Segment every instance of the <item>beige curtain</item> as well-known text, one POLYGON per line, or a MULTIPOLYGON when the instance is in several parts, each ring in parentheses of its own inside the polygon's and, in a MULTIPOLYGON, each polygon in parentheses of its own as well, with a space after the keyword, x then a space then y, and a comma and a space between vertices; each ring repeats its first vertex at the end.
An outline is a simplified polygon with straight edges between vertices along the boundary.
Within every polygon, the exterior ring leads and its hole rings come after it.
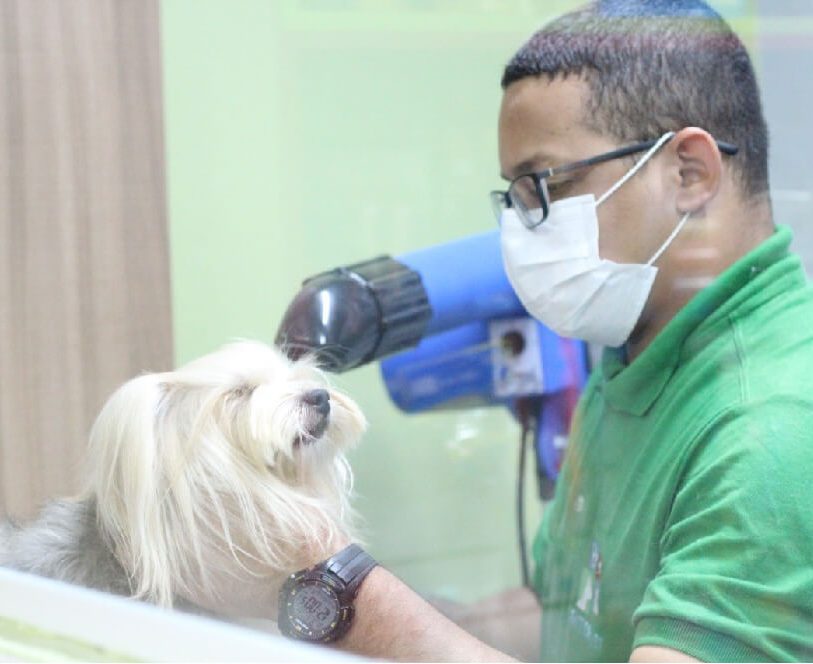
POLYGON ((73 493, 79 486, 81 460, 91 422, 108 395, 122 381, 142 371, 169 368, 172 354, 170 295, 166 220, 158 9, 156 0, 0 0, 0 513, 29 517, 45 498, 73 493))

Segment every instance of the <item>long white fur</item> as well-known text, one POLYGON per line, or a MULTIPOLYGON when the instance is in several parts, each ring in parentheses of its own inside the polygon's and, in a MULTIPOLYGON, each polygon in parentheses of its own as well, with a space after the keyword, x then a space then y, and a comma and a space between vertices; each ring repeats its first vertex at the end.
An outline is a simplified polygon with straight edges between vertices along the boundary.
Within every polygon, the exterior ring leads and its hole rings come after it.
POLYGON ((170 372, 142 375, 122 385, 107 401, 91 430, 88 458, 91 466, 79 503, 94 504, 101 536, 129 577, 132 595, 168 607, 181 598, 203 606, 217 606, 223 595, 253 579, 270 585, 304 565, 327 556, 339 543, 357 537, 350 501, 353 477, 344 452, 359 440, 367 424, 360 410, 349 398, 328 386, 325 377, 308 359, 291 362, 275 348, 243 340, 170 372), (312 389, 329 389, 331 407, 328 427, 318 440, 309 435, 318 416, 302 397, 312 389))

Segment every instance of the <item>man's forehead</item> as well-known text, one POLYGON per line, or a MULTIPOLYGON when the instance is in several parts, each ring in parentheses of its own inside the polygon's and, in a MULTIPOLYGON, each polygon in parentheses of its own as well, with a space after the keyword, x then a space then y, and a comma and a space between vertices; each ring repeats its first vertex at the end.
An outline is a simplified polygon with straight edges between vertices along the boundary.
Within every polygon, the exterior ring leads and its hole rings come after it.
POLYGON ((553 80, 531 77, 511 84, 505 91, 500 112, 499 126, 500 164, 503 177, 509 178, 533 170, 540 170, 570 161, 581 151, 580 146, 587 141, 590 133, 583 125, 584 103, 586 96, 586 84, 582 80, 574 78, 553 80))

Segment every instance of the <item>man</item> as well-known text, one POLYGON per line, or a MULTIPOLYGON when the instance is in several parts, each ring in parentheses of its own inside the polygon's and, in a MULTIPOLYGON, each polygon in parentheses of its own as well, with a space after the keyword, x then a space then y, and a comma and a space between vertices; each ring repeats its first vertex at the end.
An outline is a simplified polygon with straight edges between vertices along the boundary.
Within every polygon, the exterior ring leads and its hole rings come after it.
MULTIPOLYGON (((751 63, 741 43, 716 13, 700 0, 606 0, 561 17, 533 36, 505 67, 499 124, 500 166, 509 188, 492 196, 500 212, 505 269, 528 311, 558 332, 608 346, 578 405, 562 476, 535 543, 536 587, 542 602, 542 658, 558 660, 811 660, 813 655, 813 501, 807 485, 813 470, 813 298, 798 259, 788 252, 790 230, 774 227, 768 191, 767 133, 751 63)), ((353 625, 338 645, 370 656, 411 660, 496 660, 503 657, 435 612, 390 573, 377 566, 361 583, 353 625)))

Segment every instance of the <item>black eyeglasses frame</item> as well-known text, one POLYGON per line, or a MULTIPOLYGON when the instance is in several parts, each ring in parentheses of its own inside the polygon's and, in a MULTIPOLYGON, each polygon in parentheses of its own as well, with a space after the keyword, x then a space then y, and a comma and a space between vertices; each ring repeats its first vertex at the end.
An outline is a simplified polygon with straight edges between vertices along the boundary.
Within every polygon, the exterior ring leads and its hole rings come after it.
MULTIPOLYGON (((532 178, 542 208, 542 218, 537 222, 527 219, 523 214, 519 214, 521 220, 527 228, 532 229, 542 224, 548 216, 550 205, 550 197, 548 192, 546 180, 554 176, 574 171, 648 150, 655 146, 659 139, 653 139, 620 148, 588 158, 559 166, 553 167, 537 172, 523 173, 511 180, 507 190, 494 190, 489 193, 492 202, 492 206, 498 221, 503 210, 507 208, 516 207, 510 197, 511 188, 517 180, 526 177, 532 178)), ((721 153, 731 156, 737 155, 739 149, 737 145, 714 139, 721 153)))

